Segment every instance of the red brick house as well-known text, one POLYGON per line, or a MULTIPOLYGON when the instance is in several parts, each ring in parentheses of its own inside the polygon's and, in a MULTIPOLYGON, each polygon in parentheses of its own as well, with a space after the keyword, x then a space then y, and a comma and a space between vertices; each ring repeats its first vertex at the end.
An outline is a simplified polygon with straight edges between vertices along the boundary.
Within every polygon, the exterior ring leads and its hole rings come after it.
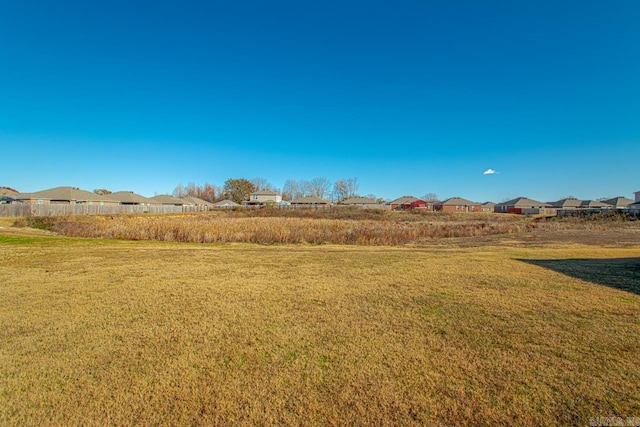
POLYGON ((391 210, 402 210, 427 209, 427 202, 423 200, 410 196, 404 196, 393 201, 389 203, 391 210))

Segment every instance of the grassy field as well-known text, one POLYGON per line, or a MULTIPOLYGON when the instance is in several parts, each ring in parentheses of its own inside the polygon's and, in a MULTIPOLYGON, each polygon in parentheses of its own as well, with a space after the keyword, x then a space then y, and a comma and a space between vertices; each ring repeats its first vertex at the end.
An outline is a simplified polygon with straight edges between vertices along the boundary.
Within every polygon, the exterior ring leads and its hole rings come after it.
POLYGON ((638 230, 600 231, 571 230, 545 234, 517 233, 473 241, 451 239, 415 247, 320 245, 197 244, 56 237, 37 230, 15 230, 5 220, 0 237, 0 424, 144 425, 365 425, 588 425, 592 417, 640 417, 640 242, 638 230))

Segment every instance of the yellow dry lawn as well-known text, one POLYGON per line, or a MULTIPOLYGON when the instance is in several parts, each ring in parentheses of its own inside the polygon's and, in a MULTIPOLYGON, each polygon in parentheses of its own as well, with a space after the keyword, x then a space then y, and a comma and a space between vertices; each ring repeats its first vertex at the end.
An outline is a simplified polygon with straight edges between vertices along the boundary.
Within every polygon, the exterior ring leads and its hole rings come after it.
POLYGON ((573 244, 521 247, 516 236, 494 246, 401 248, 291 245, 285 246, 172 244, 0 234, 0 425, 466 425, 588 425, 592 417, 640 417, 640 244, 605 248, 573 244))

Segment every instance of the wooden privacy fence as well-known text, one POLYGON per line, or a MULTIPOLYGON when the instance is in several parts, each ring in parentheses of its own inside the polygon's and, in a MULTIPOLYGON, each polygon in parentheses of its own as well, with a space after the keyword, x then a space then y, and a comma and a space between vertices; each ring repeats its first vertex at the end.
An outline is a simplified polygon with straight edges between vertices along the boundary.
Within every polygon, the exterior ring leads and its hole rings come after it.
POLYGON ((207 206, 175 206, 171 205, 159 206, 125 205, 99 205, 77 204, 73 205, 67 204, 0 204, 0 217, 28 217, 49 216, 72 215, 97 215, 146 213, 153 214, 168 214, 190 212, 197 212, 210 210, 207 206))
MULTIPOLYGON (((54 204, 37 204, 19 203, 17 204, 0 204, 0 217, 31 217, 73 215, 99 215, 122 214, 140 214, 144 213, 155 214, 168 214, 198 212, 221 210, 250 209, 263 209, 265 206, 244 206, 240 207, 218 206, 180 206, 170 205, 158 206, 124 205, 54 204)), ((293 205, 278 205, 269 207, 270 209, 389 209, 388 206, 382 205, 375 207, 368 206, 364 207, 356 206, 332 205, 299 206, 293 205)))

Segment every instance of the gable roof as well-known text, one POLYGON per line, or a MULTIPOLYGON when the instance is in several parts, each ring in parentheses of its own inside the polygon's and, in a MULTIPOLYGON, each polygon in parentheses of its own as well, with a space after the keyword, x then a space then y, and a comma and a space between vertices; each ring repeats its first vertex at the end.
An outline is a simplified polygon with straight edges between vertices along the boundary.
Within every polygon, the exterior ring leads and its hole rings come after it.
POLYGON ((405 205, 409 205, 417 201, 421 201, 424 202, 424 201, 415 197, 411 196, 404 196, 390 202, 389 204, 405 205))
POLYGON ((538 207, 542 206, 543 207, 549 204, 545 203, 523 197, 518 197, 518 198, 497 204, 496 206, 505 206, 522 207, 526 208, 527 207, 538 207))
POLYGON ((274 191, 268 190, 258 190, 260 191, 252 192, 251 191, 250 195, 257 195, 270 196, 274 196, 278 195, 278 193, 274 191))
POLYGON ((565 198, 554 202, 550 202, 549 205, 550 205, 557 208, 576 208, 581 206, 582 201, 575 198, 565 198))
POLYGON ((180 198, 186 202, 186 204, 190 204, 198 206, 212 206, 213 204, 203 199, 195 197, 189 196, 188 196, 180 198))
POLYGON ((625 207, 633 203, 635 201, 621 196, 610 199, 604 200, 602 202, 609 204, 617 208, 620 208, 625 207))
POLYGON ((116 202, 118 201, 107 196, 102 196, 92 192, 69 186, 62 186, 31 193, 25 193, 21 194, 20 199, 25 200, 43 199, 65 201, 70 201, 92 202, 96 201, 103 202, 116 202))
POLYGON ((585 201, 581 201, 580 207, 583 208, 613 208, 613 206, 599 201, 593 200, 583 200, 585 201))
POLYGON ((479 203, 474 202, 458 197, 452 197, 440 203, 441 205, 446 206, 451 206, 474 205, 478 205, 479 203))
POLYGON ((109 194, 108 197, 121 202, 121 203, 140 204, 149 204, 155 202, 148 198, 142 196, 131 191, 120 191, 109 194))
POLYGON ((486 207, 494 207, 496 204, 494 202, 488 201, 481 204, 483 205, 481 206, 486 207))
POLYGON ((329 202, 325 200, 319 198, 315 196, 307 196, 299 199, 297 199, 291 202, 293 204, 329 204, 329 202))
POLYGON ((158 203, 164 204, 167 205, 174 205, 179 206, 187 204, 191 204, 183 200, 169 195, 157 195, 150 198, 150 199, 158 203))
POLYGON ((342 204, 350 205, 367 204, 378 204, 377 200, 373 199, 374 198, 356 197, 352 197, 339 202, 342 204))
POLYGON ((8 187, 0 187, 0 200, 5 201, 19 200, 20 198, 20 193, 8 187))
POLYGON ((224 206, 233 207, 237 207, 241 206, 241 205, 231 200, 227 199, 220 201, 213 204, 213 206, 220 207, 226 207, 224 206))
POLYGON ((19 192, 11 188, 7 187, 0 187, 0 195, 3 195, 12 196, 20 194, 19 192))

